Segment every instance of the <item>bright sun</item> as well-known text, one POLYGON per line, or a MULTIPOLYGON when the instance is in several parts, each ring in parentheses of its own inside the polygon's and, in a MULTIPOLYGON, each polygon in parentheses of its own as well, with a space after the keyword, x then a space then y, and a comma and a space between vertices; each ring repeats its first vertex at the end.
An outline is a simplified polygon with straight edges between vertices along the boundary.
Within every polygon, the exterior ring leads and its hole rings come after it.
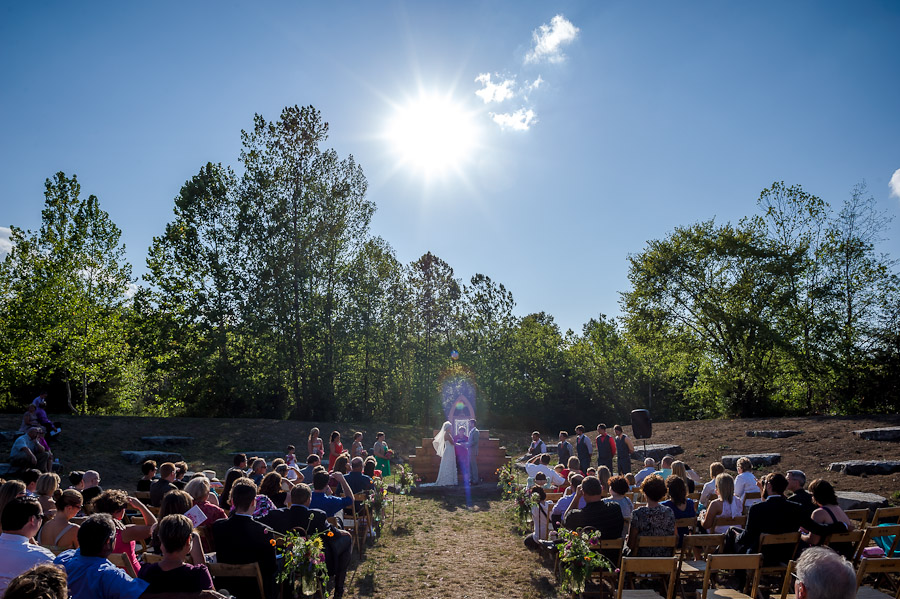
POLYGON ((402 163, 412 166, 428 175, 444 174, 451 170, 461 170, 462 165, 471 160, 477 144, 478 134, 472 114, 466 112, 462 106, 448 97, 424 94, 397 108, 388 129, 388 136, 402 163))

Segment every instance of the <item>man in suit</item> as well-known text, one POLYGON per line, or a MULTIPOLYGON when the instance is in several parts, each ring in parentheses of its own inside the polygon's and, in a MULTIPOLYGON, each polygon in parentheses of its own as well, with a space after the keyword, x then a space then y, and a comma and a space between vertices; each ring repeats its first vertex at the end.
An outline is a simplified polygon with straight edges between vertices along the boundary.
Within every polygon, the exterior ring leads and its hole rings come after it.
POLYGON ((585 434, 585 429, 583 425, 578 425, 575 430, 576 432, 576 442, 575 447, 577 456, 579 460, 581 470, 584 472, 591 466, 592 442, 585 434))
MULTIPOLYGON (((231 518, 219 520, 213 523, 212 530, 219 563, 238 564, 246 564, 258 562, 262 575, 266 595, 266 599, 274 599, 277 595, 276 578, 276 555, 271 528, 254 519, 252 515, 256 505, 257 487, 251 480, 246 478, 238 478, 231 490, 231 502, 234 510, 231 518)), ((252 596, 256 594, 250 586, 242 593, 236 588, 242 581, 236 578, 233 586, 230 580, 227 588, 236 592, 237 596, 252 596)))
POLYGON ((471 484, 478 484, 480 480, 477 463, 478 454, 479 448, 480 432, 477 428, 475 418, 469 421, 470 426, 468 442, 467 441, 469 466, 469 475, 471 484))
POLYGON ((343 596, 347 571, 351 560, 352 548, 352 540, 350 532, 337 528, 326 521, 326 514, 322 510, 309 508, 312 493, 309 486, 300 482, 291 491, 292 507, 272 511, 259 520, 281 534, 298 527, 304 528, 308 534, 319 533, 323 535, 326 560, 329 576, 335 581, 334 598, 339 599, 343 596))
POLYGON ((806 516, 811 517, 812 513, 816 508, 810 493, 804 489, 806 481, 806 477, 804 472, 799 470, 788 470, 787 475, 788 486, 787 491, 791 494, 788 499, 790 502, 798 504, 802 507, 806 516))
MULTIPOLYGON (((796 532, 806 521, 803 509, 799 504, 789 502, 784 494, 788 485, 786 477, 779 473, 768 474, 765 480, 764 494, 765 500, 750 507, 745 530, 736 537, 737 553, 755 553, 758 549, 761 534, 778 534, 796 532)), ((792 558, 790 547, 776 545, 763 551, 764 565, 775 565, 788 562, 792 558)))

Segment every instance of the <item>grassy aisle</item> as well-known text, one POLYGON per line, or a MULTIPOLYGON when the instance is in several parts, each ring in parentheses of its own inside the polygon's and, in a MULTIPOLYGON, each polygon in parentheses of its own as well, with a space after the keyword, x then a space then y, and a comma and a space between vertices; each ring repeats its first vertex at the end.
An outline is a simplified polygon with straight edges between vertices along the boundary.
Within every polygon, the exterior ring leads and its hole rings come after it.
POLYGON ((440 599, 457 598, 556 598, 557 594, 552 571, 543 564, 535 553, 529 552, 512 528, 513 521, 507 510, 510 504, 495 500, 476 500, 471 510, 466 508, 463 498, 397 497, 394 525, 385 527, 383 536, 374 547, 369 547, 357 570, 353 585, 347 589, 359 597, 440 599))

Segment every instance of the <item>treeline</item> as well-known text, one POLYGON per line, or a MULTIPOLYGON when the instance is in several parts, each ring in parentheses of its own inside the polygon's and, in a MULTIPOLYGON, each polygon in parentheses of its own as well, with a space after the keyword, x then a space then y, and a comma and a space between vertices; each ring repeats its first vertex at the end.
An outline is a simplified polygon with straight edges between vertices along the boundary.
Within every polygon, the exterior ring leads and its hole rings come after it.
POLYGON ((482 273, 462 282, 447 262, 429 252, 410 264, 400 264, 388 242, 368 232, 375 206, 366 198, 366 180, 359 164, 324 147, 329 127, 313 107, 288 107, 275 122, 256 116, 251 130, 242 132, 241 177, 224 165, 207 164, 179 190, 172 220, 149 247, 146 276, 135 287, 118 230, 93 195, 83 199, 77 177, 59 173, 46 182, 42 226, 35 232, 12 228, 13 250, 0 265, 0 407, 19 410, 42 387, 67 397, 72 412, 383 421, 435 424, 460 397, 477 401, 479 419, 488 426, 562 427, 625 420, 631 409, 649 407, 657 420, 806 413, 895 412, 900 408, 900 288, 892 259, 875 251, 887 221, 860 186, 836 213, 822 200, 780 182, 761 193, 759 214, 734 225, 705 222, 681 228, 629 258, 631 289, 622 294, 622 319, 591 318, 580 332, 563 331, 546 312, 517 317, 512 293, 482 273))

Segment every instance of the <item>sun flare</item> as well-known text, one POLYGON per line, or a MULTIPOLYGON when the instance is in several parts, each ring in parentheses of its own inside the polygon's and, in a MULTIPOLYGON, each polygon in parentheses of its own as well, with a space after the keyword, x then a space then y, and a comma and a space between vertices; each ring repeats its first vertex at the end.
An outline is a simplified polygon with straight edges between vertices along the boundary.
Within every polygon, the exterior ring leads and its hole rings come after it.
POLYGON ((478 141, 478 131, 472 114, 468 113, 461 104, 448 97, 424 94, 397 108, 388 128, 388 136, 400 162, 414 167, 426 175, 443 174, 451 170, 459 171, 464 164, 472 159, 478 141))

